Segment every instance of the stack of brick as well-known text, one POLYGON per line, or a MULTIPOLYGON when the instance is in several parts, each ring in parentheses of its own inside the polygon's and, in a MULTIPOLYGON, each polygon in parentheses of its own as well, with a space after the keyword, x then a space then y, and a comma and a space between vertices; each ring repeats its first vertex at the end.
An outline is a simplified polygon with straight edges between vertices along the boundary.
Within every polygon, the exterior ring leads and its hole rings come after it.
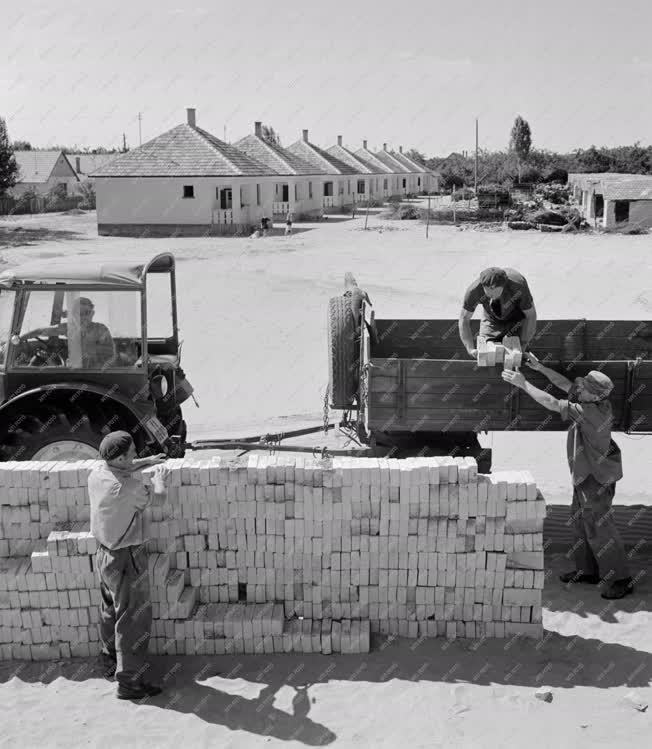
POLYGON ((483 336, 478 336, 476 345, 477 349, 477 363, 478 367, 492 367, 498 364, 503 364, 503 368, 512 370, 520 368, 522 361, 522 353, 520 339, 516 336, 504 336, 502 343, 496 343, 489 341, 483 336))
MULTIPOLYGON (((169 460, 170 486, 166 504, 145 511, 151 537, 149 567, 154 619, 151 649, 157 653, 290 652, 367 652, 371 632, 408 636, 483 637, 542 636, 541 593, 544 578, 542 530, 546 507, 529 472, 505 472, 479 476, 473 458, 359 459, 252 455, 235 460, 169 460)), ((88 531, 85 481, 93 462, 81 464, 0 464, 0 501, 3 505, 0 530, 4 536, 26 521, 4 510, 18 508, 43 538, 30 539, 30 555, 20 555, 25 546, 4 547, 12 558, 0 560, 0 657, 56 657, 97 652, 97 580, 93 569, 95 542, 88 531), (66 523, 53 523, 52 513, 56 508, 65 508, 66 523)))

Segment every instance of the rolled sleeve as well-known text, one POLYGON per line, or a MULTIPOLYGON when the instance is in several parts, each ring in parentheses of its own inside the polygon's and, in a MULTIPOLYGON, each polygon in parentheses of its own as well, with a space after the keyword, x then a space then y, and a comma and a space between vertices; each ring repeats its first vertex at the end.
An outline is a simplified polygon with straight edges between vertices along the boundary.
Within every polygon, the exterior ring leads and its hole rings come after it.
POLYGON ((468 312, 473 313, 480 302, 483 293, 480 284, 476 281, 466 290, 463 302, 463 309, 468 312))
POLYGON ((585 416, 583 407, 580 403, 571 402, 567 400, 560 399, 559 401, 560 416, 563 421, 572 421, 576 423, 583 423, 585 416))

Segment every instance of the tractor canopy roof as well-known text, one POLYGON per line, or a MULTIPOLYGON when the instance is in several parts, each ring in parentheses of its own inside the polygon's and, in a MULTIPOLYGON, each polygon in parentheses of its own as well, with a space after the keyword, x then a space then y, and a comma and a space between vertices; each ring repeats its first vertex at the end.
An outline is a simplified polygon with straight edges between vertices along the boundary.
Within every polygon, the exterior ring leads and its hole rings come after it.
POLYGON ((115 286, 117 288, 143 288, 145 275, 150 272, 165 272, 173 270, 175 265, 174 257, 170 252, 145 257, 128 259, 115 257, 109 258, 90 255, 32 261, 12 268, 6 269, 0 273, 0 288, 14 288, 23 284, 39 284, 48 285, 55 284, 115 286))

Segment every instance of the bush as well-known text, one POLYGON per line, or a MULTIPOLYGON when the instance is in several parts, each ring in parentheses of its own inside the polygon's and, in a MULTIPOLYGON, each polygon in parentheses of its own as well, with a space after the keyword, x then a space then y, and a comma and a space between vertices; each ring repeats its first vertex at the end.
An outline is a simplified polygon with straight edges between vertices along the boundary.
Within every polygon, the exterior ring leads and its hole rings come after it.
POLYGON ((83 200, 79 203, 79 207, 84 209, 91 210, 96 208, 96 195, 93 183, 87 180, 80 184, 80 194, 83 200))
POLYGON ((561 183, 564 185, 568 182, 568 171, 564 169, 560 168, 554 168, 546 174, 544 181, 550 183, 561 183))
POLYGON ((380 207, 384 206, 386 202, 384 198, 376 196, 370 196, 368 200, 364 202, 364 207, 372 207, 370 208, 380 207))
POLYGON ((452 197, 456 201, 467 201, 472 199, 476 196, 473 190, 469 188, 463 188, 460 190, 456 190, 452 197))
POLYGON ((421 217, 421 213, 422 209, 412 205, 402 204, 392 204, 382 215, 382 217, 392 220, 415 220, 421 217))
POLYGON ((402 196, 396 194, 394 195, 390 195, 387 200, 388 203, 392 204, 396 204, 401 203, 402 199, 402 196))
POLYGON ((19 196, 15 200, 14 213, 29 213, 32 209, 32 202, 42 197, 32 188, 26 190, 19 196))
POLYGON ((581 215, 575 209, 561 209, 557 211, 547 210, 537 210, 526 214, 526 220, 534 224, 545 224, 555 226, 564 226, 570 223, 571 224, 579 227, 582 221, 581 215))

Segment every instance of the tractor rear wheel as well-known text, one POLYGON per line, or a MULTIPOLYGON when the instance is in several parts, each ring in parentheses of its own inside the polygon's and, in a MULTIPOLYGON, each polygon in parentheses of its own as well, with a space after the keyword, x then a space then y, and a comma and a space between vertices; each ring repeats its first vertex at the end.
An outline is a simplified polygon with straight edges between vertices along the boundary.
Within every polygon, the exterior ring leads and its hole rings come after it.
POLYGON ((356 312, 354 302, 351 296, 342 296, 329 299, 328 322, 329 388, 332 408, 346 410, 352 405, 357 394, 359 379, 359 325, 356 319, 356 312))
MULTIPOLYGON (((0 459, 6 461, 24 461, 28 460, 51 461, 71 461, 99 458, 99 445, 105 435, 112 431, 123 429, 132 432, 128 424, 115 413, 106 413, 99 403, 85 404, 87 408, 64 406, 62 402, 37 405, 33 402, 24 405, 19 413, 15 411, 4 415, 4 421, 0 436, 0 459)), ((142 447, 140 435, 134 434, 137 451, 142 447)))

